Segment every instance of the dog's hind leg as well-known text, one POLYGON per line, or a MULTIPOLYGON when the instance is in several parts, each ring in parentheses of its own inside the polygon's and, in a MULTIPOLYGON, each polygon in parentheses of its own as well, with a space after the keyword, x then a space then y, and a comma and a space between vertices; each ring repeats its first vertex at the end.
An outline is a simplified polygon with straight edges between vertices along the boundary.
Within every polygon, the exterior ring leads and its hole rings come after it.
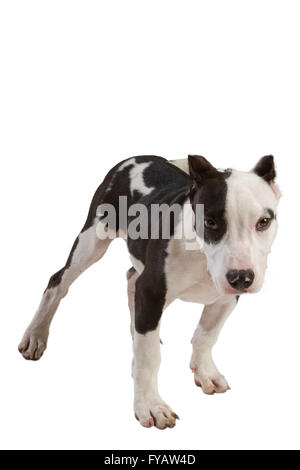
POLYGON ((62 298, 66 295, 71 284, 75 281, 78 276, 94 263, 102 258, 112 240, 111 238, 99 239, 97 235, 95 222, 92 226, 82 231, 77 238, 74 243, 65 266, 51 277, 44 293, 39 307, 32 321, 26 330, 19 346, 19 350, 25 359, 32 360, 39 360, 46 348, 50 325, 56 311, 62 298))
MULTIPOLYGON (((128 301, 128 305, 130 313, 130 330, 132 338, 132 340, 134 340, 135 320, 135 292, 136 288, 135 287, 136 281, 139 276, 139 273, 134 269, 136 268, 132 267, 127 271, 126 275, 128 283, 127 285, 128 301)), ((134 362, 134 358, 133 357, 131 366, 132 372, 132 378, 133 376, 134 362)))
POLYGON ((133 339, 134 331, 134 322, 135 314, 134 316, 135 304, 135 284, 139 274, 135 269, 136 268, 132 267, 127 271, 126 275, 128 283, 127 287, 128 299, 128 305, 130 312, 131 320, 130 327, 130 331, 133 339))

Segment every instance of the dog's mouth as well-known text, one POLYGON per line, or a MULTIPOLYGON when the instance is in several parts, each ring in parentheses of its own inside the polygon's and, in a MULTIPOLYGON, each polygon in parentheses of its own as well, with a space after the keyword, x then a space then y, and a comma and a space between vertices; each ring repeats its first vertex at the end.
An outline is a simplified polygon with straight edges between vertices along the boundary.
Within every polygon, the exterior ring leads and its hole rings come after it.
POLYGON ((256 289, 251 288, 253 287, 246 288, 239 290, 241 289, 235 289, 229 286, 230 287, 226 287, 225 292, 227 294, 241 295, 242 294, 248 294, 257 292, 256 289))
POLYGON ((251 285, 251 286, 243 288, 237 289, 231 286, 227 283, 225 278, 225 283, 223 280, 221 281, 215 278, 210 274, 212 281, 213 281, 216 288, 220 295, 235 295, 250 294, 257 293, 260 289, 260 288, 257 283, 251 285))

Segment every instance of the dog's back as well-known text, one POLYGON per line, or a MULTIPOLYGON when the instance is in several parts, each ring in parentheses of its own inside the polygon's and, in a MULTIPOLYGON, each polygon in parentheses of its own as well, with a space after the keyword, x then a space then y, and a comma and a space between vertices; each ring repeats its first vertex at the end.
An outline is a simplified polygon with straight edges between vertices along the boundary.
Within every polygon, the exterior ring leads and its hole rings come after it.
MULTIPOLYGON (((125 160, 116 165, 106 176, 103 182, 98 188, 93 198, 90 208, 87 220, 83 228, 84 231, 93 224, 97 213, 97 208, 102 204, 111 204, 115 209, 117 213, 117 219, 119 219, 119 198, 123 196, 127 198, 127 207, 133 204, 142 203, 146 205, 157 203, 165 203, 169 204, 178 193, 186 191, 191 183, 191 179, 181 168, 176 166, 176 161, 172 161, 173 164, 164 158, 157 156, 137 156, 125 160)), ((115 231, 126 229, 117 225, 115 231)))

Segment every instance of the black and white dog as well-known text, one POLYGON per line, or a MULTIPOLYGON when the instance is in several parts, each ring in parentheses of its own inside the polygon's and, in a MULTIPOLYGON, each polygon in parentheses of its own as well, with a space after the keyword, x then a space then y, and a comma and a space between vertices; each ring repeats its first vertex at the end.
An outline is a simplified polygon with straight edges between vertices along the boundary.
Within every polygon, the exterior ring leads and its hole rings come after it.
POLYGON ((127 244, 133 267, 127 272, 128 286, 128 298, 132 323, 133 349, 134 409, 136 417, 144 427, 155 426, 160 429, 174 426, 178 417, 159 395, 157 378, 160 362, 160 342, 159 329, 162 312, 176 298, 206 305, 192 340, 193 351, 190 366, 194 374, 195 383, 207 394, 222 393, 229 389, 228 383, 215 366, 211 353, 223 324, 236 305, 240 293, 258 292, 262 286, 267 263, 267 257, 277 231, 276 210, 280 194, 275 182, 275 169, 272 155, 263 157, 252 171, 217 170, 202 156, 189 156, 188 159, 171 161, 155 156, 139 156, 122 161, 110 171, 94 195, 84 227, 75 241, 65 266, 51 277, 38 310, 22 339, 19 349, 25 359, 39 360, 46 348, 50 324, 61 300, 67 293, 70 286, 81 273, 104 255, 114 236, 121 236, 127 239, 127 244), (133 220, 130 210, 135 204, 148 208, 162 204, 167 208, 176 203, 180 208, 179 213, 171 217, 169 237, 163 236, 164 224, 161 211, 155 222, 151 218, 144 237, 134 237, 127 231, 129 223, 133 220), (176 236, 182 221, 191 222, 196 234, 196 244, 189 245, 186 235, 176 236), (202 206, 202 231, 198 231, 195 224, 198 205, 202 206), (126 197, 129 210, 125 217, 121 213, 121 199, 126 197), (107 209, 110 205, 114 209, 116 217, 112 220, 107 219, 107 209), (154 223, 159 227, 155 237, 151 235, 154 223))

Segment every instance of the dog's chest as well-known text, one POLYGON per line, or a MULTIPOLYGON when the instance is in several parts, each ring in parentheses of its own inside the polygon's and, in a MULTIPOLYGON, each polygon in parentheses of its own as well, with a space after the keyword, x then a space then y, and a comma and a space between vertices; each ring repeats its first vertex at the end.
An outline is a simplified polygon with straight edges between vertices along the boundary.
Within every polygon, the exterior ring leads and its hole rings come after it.
POLYGON ((215 302, 220 295, 216 289, 214 284, 210 276, 207 271, 207 264, 205 255, 199 250, 192 251, 184 249, 180 240, 172 240, 169 245, 168 254, 165 265, 165 270, 167 286, 167 299, 171 301, 176 298, 186 301, 193 302, 198 302, 204 304, 209 304, 215 302))

